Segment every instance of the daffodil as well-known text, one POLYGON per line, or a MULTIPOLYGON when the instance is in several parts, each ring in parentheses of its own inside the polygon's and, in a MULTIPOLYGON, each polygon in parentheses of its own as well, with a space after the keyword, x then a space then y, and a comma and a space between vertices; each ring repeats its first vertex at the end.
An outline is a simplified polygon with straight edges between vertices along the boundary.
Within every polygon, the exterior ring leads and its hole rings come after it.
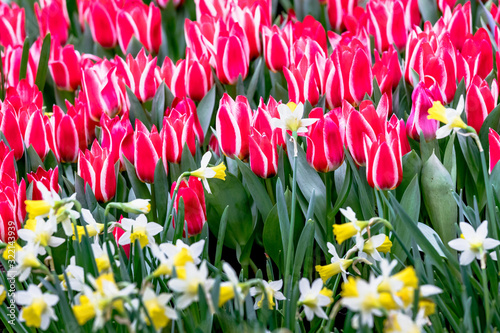
POLYGON ((388 316, 384 323, 384 332, 389 333, 419 333, 424 331, 424 327, 426 323, 425 319, 421 312, 418 313, 415 320, 410 316, 403 313, 399 311, 391 311, 388 316))
POLYGON ((353 259, 343 259, 339 257, 333 244, 328 242, 327 245, 329 252, 332 256, 331 263, 323 266, 319 265, 315 266, 316 271, 317 271, 325 284, 329 278, 342 272, 342 276, 345 282, 348 272, 345 270, 353 263, 353 259))
MULTIPOLYGON (((92 251, 95 259, 97 268, 99 273, 109 270, 111 266, 110 258, 109 258, 107 250, 104 245, 102 248, 96 241, 95 243, 91 244, 92 251)), ((110 245, 111 254, 114 255, 114 246, 110 245)), ((117 264, 119 263, 118 261, 117 264)))
POLYGON ((355 212, 349 207, 345 208, 347 209, 340 208, 341 213, 351 222, 340 224, 333 224, 333 232, 335 236, 338 243, 341 244, 346 240, 351 238, 357 235, 362 233, 360 232, 365 229, 370 223, 366 221, 358 221, 355 212))
POLYGON ((182 310, 190 305, 191 303, 199 300, 199 287, 206 293, 210 290, 213 284, 213 279, 208 278, 208 271, 205 260, 198 269, 195 264, 189 262, 185 264, 186 274, 185 279, 173 278, 168 283, 169 288, 181 295, 176 300, 176 304, 177 308, 182 310))
POLYGON ((349 287, 348 286, 349 293, 344 292, 342 295, 343 297, 341 301, 342 305, 357 313, 353 318, 353 322, 358 322, 360 319, 362 325, 366 325, 371 328, 374 323, 374 316, 382 316, 383 312, 381 311, 382 305, 380 301, 380 296, 377 290, 381 279, 371 276, 369 282, 365 281, 359 277, 353 280, 348 281, 349 287))
POLYGON ((150 212, 151 208, 150 199, 136 199, 129 202, 120 204, 122 210, 128 213, 138 214, 143 213, 143 214, 147 214, 150 212))
POLYGON ((46 253, 45 247, 49 246, 52 247, 57 247, 62 244, 65 240, 62 238, 54 236, 53 235, 57 230, 57 223, 54 217, 49 218, 47 221, 42 218, 36 217, 36 224, 34 231, 27 229, 20 229, 18 232, 19 238, 20 238, 29 243, 36 245, 39 251, 38 253, 42 255, 46 253))
POLYGON ((460 265, 468 265, 475 259, 480 259, 482 262, 482 267, 485 261, 483 257, 488 251, 500 245, 499 241, 491 238, 487 238, 488 232, 488 221, 483 221, 476 231, 470 224, 463 222, 460 223, 460 228, 464 238, 458 238, 453 240, 448 243, 450 247, 463 253, 460 256, 460 265))
POLYGON ((302 103, 296 104, 292 102, 287 103, 289 104, 279 104, 277 108, 280 118, 272 118, 271 123, 275 128, 279 128, 293 132, 300 133, 307 133, 308 129, 306 128, 314 123, 319 120, 315 118, 302 118, 304 111, 304 106, 302 103))
POLYGON ((153 222, 148 222, 147 218, 144 214, 140 214, 136 220, 125 218, 122 219, 121 226, 126 233, 123 233, 118 242, 121 246, 133 243, 137 240, 139 241, 141 248, 143 248, 147 245, 154 242, 154 236, 162 231, 163 227, 157 223, 153 222))
POLYGON ((70 259, 70 264, 66 267, 65 272, 68 279, 66 280, 63 273, 59 278, 61 281, 61 286, 63 290, 68 290, 68 285, 74 291, 83 291, 83 286, 85 282, 85 275, 83 267, 76 265, 76 260, 74 255, 70 259))
POLYGON ((4 250, 3 254, 2 255, 3 259, 7 261, 8 260, 15 260, 16 256, 16 253, 21 250, 22 250, 22 247, 16 241, 14 242, 9 242, 4 250))
POLYGON ((387 235, 383 234, 372 236, 365 240, 361 234, 356 237, 356 245, 359 249, 358 256, 360 258, 366 259, 371 262, 377 261, 381 261, 382 259, 378 250, 378 248, 382 246, 386 240, 387 235))
POLYGON ((9 270, 8 275, 11 276, 19 276, 19 281, 22 282, 26 280, 31 272, 32 269, 40 268, 43 265, 37 257, 39 252, 39 247, 33 243, 31 243, 22 248, 21 250, 16 252, 16 259, 17 265, 9 270))
POLYGON ((3 303, 6 298, 6 294, 7 295, 5 287, 1 284, 0 285, 0 304, 4 304, 3 303))
MULTIPOLYGON (((141 318, 147 325, 151 325, 150 317, 155 330, 159 332, 162 329, 167 326, 170 321, 177 319, 177 314, 175 310, 168 306, 168 304, 173 295, 164 293, 157 295, 150 287, 146 288, 142 297, 142 301, 147 311, 147 316, 143 309, 141 312, 141 318)), ((138 303, 137 299, 133 300, 138 303)))
POLYGON ((228 278, 228 281, 220 283, 219 296, 219 307, 223 305, 228 301, 236 297, 238 300, 242 301, 244 297, 242 293, 241 283, 240 283, 235 271, 228 263, 224 262, 223 265, 223 270, 228 278))
POLYGON ((330 298, 320 293, 323 287, 323 283, 321 279, 316 279, 311 285, 308 279, 302 278, 299 282, 299 288, 301 295, 298 301, 300 305, 304 305, 304 312, 306 316, 307 320, 312 321, 315 315, 320 318, 326 319, 328 318, 322 307, 327 306, 330 302, 330 298))
MULTIPOLYGON (((81 214, 84 220, 87 224, 84 226, 76 226, 78 235, 78 239, 80 243, 81 242, 82 236, 86 235, 85 230, 85 228, 89 237, 95 237, 99 235, 103 230, 105 225, 101 223, 97 223, 95 219, 93 217, 91 212, 87 209, 82 209, 81 214)), ((75 239, 75 234, 73 234, 73 239, 75 239)), ((74 233, 74 228, 73 231, 74 233)))
POLYGON ((153 276, 157 277, 163 275, 171 275, 175 266, 175 268, 177 277, 182 279, 185 278, 185 264, 189 262, 193 263, 197 265, 201 262, 200 256, 204 248, 204 240, 199 241, 190 245, 186 244, 181 240, 177 240, 176 244, 168 243, 164 243, 157 246, 152 246, 153 255, 160 260, 160 264, 157 269, 153 272, 153 276))
POLYGON ((57 321, 58 319, 52 307, 57 304, 59 300, 58 296, 47 293, 42 293, 41 289, 38 286, 31 284, 26 291, 17 291, 15 295, 16 302, 23 307, 19 314, 19 322, 25 322, 28 327, 40 328, 42 330, 47 330, 51 320, 57 321))
POLYGON ((461 96, 456 109, 446 108, 442 105, 440 101, 434 102, 432 107, 428 110, 429 116, 428 114, 427 118, 437 120, 446 125, 439 128, 436 133, 436 138, 440 139, 445 137, 449 135, 453 130, 457 131, 460 129, 467 129, 468 127, 461 118, 461 115, 464 109, 464 100, 463 96, 461 96))
POLYGON ((283 286, 283 282, 280 278, 280 280, 267 282, 263 280, 262 282, 263 286, 253 287, 250 290, 250 295, 256 297, 256 301, 254 305, 254 309, 261 308, 265 299, 267 300, 269 309, 273 309, 275 305, 275 300, 286 300, 285 296, 279 291, 283 286))
POLYGON ((218 179, 225 180, 226 174, 225 175, 226 166, 222 163, 216 166, 212 167, 208 167, 212 155, 211 152, 206 152, 203 156, 201 162, 200 168, 194 171, 190 172, 191 176, 199 178, 203 183, 204 186, 208 193, 211 193, 209 185, 207 179, 214 178, 218 179))

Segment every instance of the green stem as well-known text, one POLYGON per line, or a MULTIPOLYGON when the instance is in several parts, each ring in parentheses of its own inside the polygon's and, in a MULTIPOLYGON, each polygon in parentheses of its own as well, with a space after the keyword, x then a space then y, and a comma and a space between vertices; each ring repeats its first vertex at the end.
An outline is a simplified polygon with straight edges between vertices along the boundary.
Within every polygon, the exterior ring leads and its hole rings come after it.
POLYGON ((332 189, 332 181, 333 173, 327 172, 326 174, 325 172, 326 198, 326 216, 325 220, 327 223, 326 227, 327 233, 327 241, 333 243, 333 232, 327 232, 329 227, 331 231, 332 224, 329 219, 332 209, 332 201, 331 197, 332 189))
POLYGON ((183 178, 189 176, 191 172, 185 172, 181 174, 177 180, 172 197, 168 205, 167 212, 167 223, 164 227, 163 233, 161 239, 162 242, 165 242, 166 238, 167 232, 172 222, 173 216, 172 211, 174 202, 183 178))
POLYGON ((271 200, 273 207, 276 203, 276 201, 273 192, 273 187, 271 181, 271 179, 267 178, 265 180, 266 189, 271 200))
MULTIPOLYGON (((485 308, 486 324, 485 328, 485 332, 490 332, 489 325, 490 327, 490 305, 488 283, 487 276, 485 268, 482 267, 481 269, 482 283, 485 308)), ((483 262, 486 258, 483 256, 487 255, 481 251, 481 260, 482 264, 483 262)))
POLYGON ((156 201, 155 187, 154 183, 151 183, 151 207, 152 217, 152 221, 157 221, 156 201))
MULTIPOLYGON (((297 133, 295 130, 292 135, 294 142, 294 161, 292 187, 291 217, 290 224, 288 242, 288 248, 286 253, 286 257, 285 276, 284 274, 285 281, 284 285, 285 285, 284 291, 288 294, 289 285, 292 281, 291 280, 291 269, 293 257, 294 248, 294 244, 293 240, 295 224, 296 199, 297 191, 297 153, 296 149, 297 139, 297 133)), ((292 295, 290 293, 286 298, 290 300, 292 295)))

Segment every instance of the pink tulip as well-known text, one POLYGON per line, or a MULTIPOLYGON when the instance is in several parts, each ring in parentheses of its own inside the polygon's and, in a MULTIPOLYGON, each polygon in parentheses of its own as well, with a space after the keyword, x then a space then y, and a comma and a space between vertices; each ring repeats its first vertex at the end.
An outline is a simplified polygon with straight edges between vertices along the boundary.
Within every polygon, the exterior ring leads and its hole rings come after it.
POLYGON ((13 47, 20 45, 22 46, 26 37, 25 28, 25 13, 24 8, 20 8, 15 2, 10 3, 10 5, 4 2, 0 2, 0 31, 2 32, 0 35, 0 44, 6 48, 9 46, 13 47))
POLYGON ((255 128, 251 128, 252 133, 249 139, 249 146, 250 166, 252 171, 258 176, 262 178, 269 178, 273 177, 277 174, 278 162, 278 156, 275 141, 272 136, 268 137, 265 133, 260 133, 255 128))
POLYGON ((427 89, 423 83, 419 83, 412 94, 412 110, 408 119, 406 128, 408 136, 415 140, 421 140, 420 134, 423 133, 424 138, 426 141, 430 141, 436 137, 436 132, 439 127, 439 122, 436 120, 427 118, 429 108, 433 107, 433 102, 439 99, 428 89, 427 89))
POLYGON ((12 179, 16 180, 17 176, 16 175, 15 162, 14 155, 14 151, 7 146, 4 141, 0 141, 0 182, 6 179, 12 179))
POLYGON ((264 57, 266 61, 267 66, 271 71, 276 72, 283 70, 283 68, 288 67, 290 63, 290 42, 284 32, 274 25, 272 28, 262 27, 263 40, 264 46, 264 57))
POLYGON ((467 94, 465 102, 465 110, 467 117, 467 124, 475 129, 478 134, 485 119, 488 115, 495 107, 498 95, 498 88, 490 90, 490 89, 486 81, 482 80, 477 74, 473 79, 467 91, 467 94))
POLYGON ((69 45, 62 47, 53 42, 51 50, 51 57, 49 63, 49 69, 56 85, 59 89, 69 91, 74 91, 81 85, 81 67, 80 63, 81 59, 79 52, 75 50, 73 45, 69 45))
POLYGON ((60 187, 58 183, 58 166, 54 169, 49 169, 48 171, 44 170, 40 165, 35 172, 32 172, 27 175, 29 184, 33 183, 32 190, 33 190, 32 195, 32 200, 42 200, 43 196, 38 187, 38 183, 43 184, 48 190, 52 190, 56 192, 59 192, 60 187))
MULTIPOLYGON (((186 221, 188 230, 188 236, 196 235, 200 233, 204 225, 207 220, 204 191, 201 181, 194 177, 189 177, 188 181, 182 180, 176 196, 174 200, 174 208, 177 214, 179 214, 178 209, 180 199, 183 198, 184 208, 184 220, 186 221)), ((170 193, 171 199, 177 182, 173 182, 170 193)), ((184 221, 174 221, 174 223, 180 223, 184 224, 184 221)))
POLYGON ((488 137, 489 141, 489 172, 490 174, 495 167, 500 159, 500 136, 494 129, 490 128, 489 131, 488 137))
POLYGON ((125 171, 125 163, 123 157, 126 157, 130 163, 134 164, 134 154, 135 148, 134 135, 134 131, 128 118, 122 117, 124 118, 115 117, 110 119, 105 113, 101 119, 102 137, 102 143, 101 141, 102 148, 108 149, 113 160, 116 161, 120 160, 120 170, 125 171))
POLYGON ((390 141, 385 141, 380 138, 373 142, 369 139, 365 140, 365 151, 367 163, 366 165, 367 179, 369 185, 374 188, 381 190, 391 190, 397 187, 401 183, 403 176, 401 152, 399 138, 394 138, 390 141))
POLYGON ((41 0, 40 4, 36 2, 34 5, 34 9, 40 31, 40 36, 44 37, 47 33, 51 33, 51 39, 58 45, 64 45, 68 38, 68 32, 70 25, 69 17, 67 12, 65 0, 41 0))
POLYGON ((24 179, 22 179, 18 186, 15 179, 5 179, 0 182, 0 240, 5 243, 12 242, 18 239, 17 232, 21 227, 26 215, 25 205, 24 203, 26 199, 26 184, 24 179))
POLYGON ((181 98, 188 97, 196 101, 201 101, 208 91, 212 88, 213 80, 212 71, 208 60, 203 54, 200 59, 197 59, 193 52, 188 48, 186 51, 186 59, 179 61, 171 75, 171 82, 167 83, 176 97, 181 98))
POLYGON ((143 182, 150 183, 154 183, 154 176, 156 165, 162 153, 162 141, 155 126, 153 125, 151 132, 136 118, 135 127, 136 127, 134 135, 135 146, 134 149, 134 164, 138 178, 143 182))

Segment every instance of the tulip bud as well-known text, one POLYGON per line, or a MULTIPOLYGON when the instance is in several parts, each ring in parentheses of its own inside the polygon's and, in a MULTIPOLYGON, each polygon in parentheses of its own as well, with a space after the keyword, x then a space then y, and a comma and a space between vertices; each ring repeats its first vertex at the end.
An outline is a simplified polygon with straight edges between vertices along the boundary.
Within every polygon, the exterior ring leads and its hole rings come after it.
POLYGON ((401 152, 402 156, 411 151, 411 148, 406 133, 406 129, 405 124, 403 119, 397 119, 396 115, 392 115, 392 116, 387 124, 387 135, 389 142, 396 138, 398 138, 400 142, 401 152))
POLYGON ((289 50, 290 46, 285 34, 275 25, 272 28, 262 27, 263 40, 264 46, 264 57, 266 61, 267 66, 271 71, 276 72, 283 70, 284 67, 289 67, 290 61, 289 54, 289 50))
POLYGON ((29 184, 33 183, 32 190, 32 200, 42 200, 43 198, 42 194, 39 189, 38 184, 39 183, 43 184, 49 191, 59 192, 60 188, 58 182, 58 167, 55 167, 55 169, 50 169, 46 172, 40 165, 36 172, 32 172, 27 175, 29 184))
MULTIPOLYGON (((2 61, 3 63, 3 70, 5 82, 7 86, 16 86, 19 82, 23 49, 24 48, 20 45, 12 47, 7 45, 3 53, 2 61)), ((37 71, 38 62, 35 58, 34 50, 35 46, 34 44, 30 49, 28 58, 28 62, 26 72, 26 78, 30 85, 34 85, 37 71)))
POLYGON ((402 164, 402 159, 399 138, 393 138, 391 142, 383 141, 380 136, 377 141, 371 142, 371 139, 366 139, 365 142, 366 168, 368 184, 372 187, 381 190, 391 190, 397 187, 401 183, 403 175, 402 164))
POLYGON ((497 164, 497 163, 500 159, 500 136, 494 129, 490 128, 488 137, 489 141, 489 172, 491 173, 494 168, 497 164))
POLYGON ((23 156, 24 152, 24 147, 23 138, 20 126, 13 107, 9 102, 3 103, 0 115, 0 130, 13 150, 15 159, 18 160, 23 156))
POLYGON ((436 132, 439 126, 439 122, 436 120, 427 118, 429 108, 431 108, 435 99, 434 96, 429 89, 427 89, 423 83, 419 83, 412 94, 412 110, 408 119, 406 128, 408 136, 415 140, 420 140, 420 134, 423 133, 425 141, 430 141, 436 137, 436 132))
MULTIPOLYGON (((207 219, 204 192, 202 183, 197 177, 189 177, 188 181, 183 180, 179 187, 176 197, 174 199, 174 209, 178 215, 178 207, 180 198, 183 198, 184 208, 184 218, 188 227, 188 236, 196 235, 200 233, 207 219)), ((174 181, 170 193, 171 199, 177 184, 174 181)), ((174 221, 174 223, 180 223, 184 224, 184 221, 174 221)))
POLYGON ((44 117, 47 118, 47 116, 42 115, 42 111, 37 109, 30 117, 26 129, 24 137, 25 139, 24 141, 27 148, 32 145, 34 149, 43 162, 50 148, 49 145, 48 134, 51 138, 53 133, 47 133, 48 129, 50 132, 50 127, 46 127, 45 124, 44 117))
POLYGON ((343 16, 348 15, 353 15, 354 9, 357 5, 358 1, 356 0, 352 1, 346 0, 326 0, 328 17, 331 25, 333 29, 337 31, 341 30, 343 22, 343 16))
POLYGON ((328 172, 336 170, 343 162, 344 156, 343 143, 339 128, 339 123, 337 118, 333 111, 331 111, 324 115, 322 108, 316 108, 310 112, 309 117, 312 118, 318 118, 319 120, 310 126, 307 136, 308 147, 307 148, 307 161, 316 171, 323 172, 328 172))
POLYGON ((10 5, 8 3, 0 2, 0 31, 2 31, 2 34, 0 34, 0 44, 6 48, 9 46, 13 47, 19 45, 23 45, 24 41, 26 37, 25 28, 25 13, 24 8, 20 8, 15 2, 11 2, 10 5))
POLYGON ((18 185, 15 179, 6 179, 1 181, 0 182, 0 240, 5 243, 14 242, 18 237, 17 232, 21 227, 26 215, 25 207, 26 193, 26 186, 24 178, 18 185))
POLYGON ((275 141, 272 137, 268 137, 265 133, 261 134, 254 128, 252 128, 252 133, 249 139, 249 146, 250 166, 252 171, 258 176, 262 178, 270 178, 275 176, 277 172, 278 162, 278 156, 275 141))
POLYGON ((154 124, 150 133, 145 125, 137 119, 135 125, 136 129, 134 135, 135 146, 134 151, 134 163, 138 177, 142 182, 153 183, 154 181, 154 176, 156 165, 162 153, 162 141, 154 124))
POLYGON ((170 87, 175 96, 179 98, 187 97, 187 96, 196 101, 200 101, 212 87, 213 81, 212 71, 207 58, 203 56, 198 60, 188 48, 186 51, 186 59, 178 62, 172 75, 170 87))
POLYGON ((313 105, 318 104, 320 93, 320 88, 316 79, 316 68, 314 64, 308 65, 307 57, 303 57, 297 68, 293 63, 288 70, 285 66, 284 71, 285 77, 287 81, 290 100, 296 103, 303 103, 307 100, 313 105))
POLYGON ((62 47, 53 42, 51 53, 51 58, 49 62, 49 69, 56 85, 59 89, 69 91, 75 91, 81 83, 81 76, 80 53, 74 49, 74 45, 67 45, 62 47))
POLYGON ((213 133, 209 141, 209 146, 212 151, 216 156, 220 157, 221 155, 220 149, 219 148, 219 144, 217 138, 213 133))
POLYGON ((112 199, 116 192, 117 179, 116 177, 114 165, 115 162, 106 148, 102 148, 96 140, 93 144, 90 151, 86 150, 85 154, 81 151, 79 152, 78 167, 78 175, 83 178, 85 185, 89 184, 98 202, 106 202, 112 199))
POLYGON ((476 75, 472 81, 468 89, 465 104, 465 110, 467 117, 467 124, 475 129, 478 134, 484 121, 488 115, 494 108, 496 104, 496 98, 494 98, 492 92, 489 87, 487 82, 476 75))
POLYGON ((0 182, 6 179, 11 179, 16 180, 16 173, 15 166, 14 151, 10 150, 8 146, 6 145, 4 141, 0 141, 0 182))
POLYGON ((236 101, 233 100, 226 92, 222 97, 216 119, 216 128, 217 134, 221 147, 223 153, 227 156, 232 158, 236 155, 239 159, 244 160, 248 157, 249 151, 250 121, 252 116, 252 112, 245 96, 237 96, 236 101))
POLYGON ((113 161, 117 161, 120 160, 120 170, 124 172, 125 168, 123 157, 124 156, 134 165, 134 131, 128 118, 121 118, 117 117, 110 119, 105 113, 101 119, 102 137, 101 146, 109 151, 113 161))
POLYGON ((83 1, 78 3, 79 15, 81 19, 85 18, 88 22, 91 32, 93 40, 99 43, 103 48, 112 48, 116 46, 117 42, 116 20, 117 10, 113 2, 96 1, 91 3, 85 11, 81 8, 86 4, 83 1))
POLYGON ((74 163, 77 159, 80 145, 79 132, 80 134, 84 131, 81 121, 77 115, 75 120, 73 118, 70 114, 64 114, 60 107, 54 104, 53 111, 53 116, 51 119, 53 125, 55 141, 59 158, 63 162, 74 163), (80 128, 78 132, 75 122, 76 120, 80 128))
POLYGON ((51 39, 58 45, 64 45, 68 38, 68 32, 70 25, 69 17, 67 12, 65 0, 42 0, 39 5, 38 1, 34 5, 34 11, 37 19, 41 37, 44 37, 47 33, 51 33, 51 39))

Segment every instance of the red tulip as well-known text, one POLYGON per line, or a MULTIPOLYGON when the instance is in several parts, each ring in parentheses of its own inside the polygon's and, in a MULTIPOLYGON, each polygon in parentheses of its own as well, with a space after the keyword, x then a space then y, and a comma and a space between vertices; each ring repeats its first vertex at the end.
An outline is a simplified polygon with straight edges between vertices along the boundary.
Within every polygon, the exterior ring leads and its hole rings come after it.
POLYGON ((391 141, 396 138, 399 138, 402 156, 411 151, 411 149, 406 132, 406 127, 403 119, 398 119, 394 113, 387 124, 387 133, 388 141, 391 141))
POLYGON ((117 65, 117 74, 123 78, 125 83, 136 95, 140 102, 145 102, 153 98, 159 85, 160 85, 161 81, 159 69, 156 65, 157 61, 157 58, 150 55, 146 56, 144 49, 143 47, 134 60, 132 54, 128 54, 126 58, 126 62, 120 57, 116 56, 115 58, 117 65))
MULTIPOLYGON (((3 72, 5 77, 5 81, 6 85, 12 87, 17 85, 19 81, 23 48, 22 46, 7 46, 3 53, 2 61, 3 63, 3 72)), ((34 85, 38 64, 38 59, 35 58, 35 44, 30 49, 28 59, 28 63, 26 73, 26 78, 30 86, 34 85)))
POLYGON ((24 8, 20 8, 17 4, 13 2, 9 5, 8 3, 0 2, 0 31, 2 32, 0 35, 0 44, 6 48, 9 46, 13 47, 18 45, 22 46, 26 37, 25 28, 25 15, 24 8))
POLYGON ((209 141, 209 146, 213 153, 218 157, 222 156, 219 148, 219 144, 217 138, 213 133, 209 141))
POLYGON ((323 172, 328 172, 336 170, 343 162, 344 158, 344 147, 339 128, 339 122, 334 112, 331 111, 324 115, 322 108, 316 108, 310 112, 309 117, 312 118, 318 118, 319 120, 309 127, 307 138, 308 145, 307 150, 307 161, 316 171, 323 172))
POLYGON ((89 184, 98 202, 107 202, 112 199, 116 192, 117 179, 116 177, 114 163, 115 163, 107 148, 102 148, 96 140, 93 144, 90 151, 86 150, 84 154, 81 150, 79 153, 78 166, 78 175, 83 178, 85 185, 89 184))
MULTIPOLYGON (((183 180, 179 187, 177 194, 174 200, 174 209, 178 215, 178 211, 179 201, 182 197, 184 205, 184 218, 187 224, 188 230, 188 236, 196 235, 200 233, 207 219, 206 212, 204 192, 203 186, 200 180, 195 177, 189 177, 188 181, 183 180)), ((171 199, 177 182, 173 182, 170 193, 171 199)), ((184 221, 173 221, 175 222, 184 224, 184 221)))
POLYGON ((275 24, 272 28, 262 27, 263 40, 264 46, 264 57, 266 61, 267 66, 271 71, 276 72, 283 70, 284 67, 288 67, 290 63, 290 42, 284 32, 279 29, 275 24))
MULTIPOLYGON (((215 32, 217 23, 216 18, 205 14, 203 14, 194 22, 187 19, 185 21, 184 28, 186 44, 187 48, 196 55, 196 58, 200 59, 203 57, 210 58, 212 53, 208 50, 213 46, 214 42, 215 32)), ((186 55, 188 52, 186 49, 186 55)))
POLYGON ((12 179, 16 180, 16 173, 15 166, 14 151, 7 146, 4 141, 0 141, 0 182, 6 179, 12 179))
POLYGON ((18 160, 23 156, 24 152, 24 148, 23 137, 24 131, 22 131, 14 109, 9 103, 3 103, 1 112, 2 118, 1 116, 0 130, 13 150, 15 159, 18 160))
POLYGON ((375 63, 373 66, 373 73, 377 80, 379 86, 382 93, 392 94, 392 90, 397 88, 402 76, 401 65, 400 65, 397 52, 392 45, 387 49, 389 50, 383 52, 381 57, 378 52, 375 52, 375 63))
POLYGON ((427 118, 428 114, 428 109, 432 107, 434 101, 438 100, 432 92, 428 89, 427 89, 423 83, 419 83, 412 94, 412 110, 408 118, 406 128, 408 136, 415 140, 421 140, 420 134, 423 133, 425 141, 430 141, 436 137, 436 132, 439 127, 439 122, 436 120, 427 118))
POLYGON ((68 30, 70 26, 69 18, 66 7, 66 0, 41 0, 40 5, 36 2, 34 5, 34 9, 40 31, 40 36, 44 37, 47 33, 51 33, 51 39, 58 45, 64 45, 68 38, 68 30))
POLYGON ((315 64, 308 65, 307 57, 303 57, 297 67, 293 63, 288 70, 288 68, 284 67, 284 73, 288 84, 289 98, 295 103, 304 103, 307 99, 313 106, 318 103, 320 95, 320 84, 315 64))
POLYGON ((456 7, 453 8, 453 12, 445 12, 444 17, 437 22, 438 28, 440 24, 444 25, 444 29, 446 29, 450 34, 451 40, 455 48, 456 48, 461 52, 468 34, 472 33, 472 25, 471 6, 470 2, 466 2, 463 6, 459 3, 456 7))
POLYGON ((133 0, 125 3, 124 7, 118 13, 116 18, 118 41, 123 53, 126 53, 129 43, 134 35, 150 53, 158 54, 162 40, 161 15, 159 8, 155 6, 153 2, 149 3, 149 7, 141 1, 134 1, 133 0))
POLYGON ((275 141, 273 137, 269 137, 264 133, 259 133, 259 131, 252 127, 252 133, 249 139, 249 146, 250 166, 252 171, 258 176, 262 178, 270 178, 276 176, 278 165, 278 156, 275 141))
POLYGON ((488 114, 494 109, 498 95, 498 87, 493 93, 490 89, 486 81, 481 79, 477 74, 473 79, 467 91, 467 94, 465 102, 465 110, 467 117, 467 124, 475 129, 478 134, 484 121, 488 114))
POLYGON ((332 28, 338 31, 341 29, 343 21, 343 16, 347 14, 348 15, 353 15, 354 9, 357 5, 357 0, 326 0, 327 6, 328 17, 332 28))
POLYGON ((59 106, 54 105, 51 120, 53 126, 55 142, 58 155, 61 162, 73 163, 77 161, 79 151, 81 147, 86 148, 86 140, 85 135, 82 139, 80 136, 85 134, 85 125, 83 116, 79 114, 74 114, 74 108, 72 108, 72 113, 69 112, 70 108, 68 108, 68 114, 64 113, 59 106))
POLYGON ((134 135, 135 146, 134 149, 134 163, 137 175, 142 182, 153 183, 154 181, 154 176, 156 165, 162 153, 162 141, 154 124, 150 133, 143 123, 136 119, 135 126, 136 127, 134 135))
POLYGON ((123 157, 124 156, 134 165, 134 144, 135 146, 134 137, 134 131, 128 118, 122 117, 124 118, 115 117, 110 119, 105 113, 101 119, 102 137, 102 143, 101 141, 102 148, 106 148, 110 153, 112 160, 116 161, 120 160, 120 170, 125 171, 125 165, 123 157))
POLYGON ((49 63, 49 69, 56 85, 59 89, 69 91, 74 91, 81 85, 81 67, 80 62, 81 60, 80 53, 74 49, 74 46, 70 44, 62 47, 53 42, 51 50, 51 57, 49 63))
POLYGON ((26 148, 29 148, 31 144, 34 149, 43 162, 50 148, 50 142, 52 138, 52 132, 50 126, 46 126, 46 121, 48 124, 48 120, 47 116, 43 115, 42 111, 38 110, 33 113, 30 117, 28 123, 26 127, 24 138, 26 148))
POLYGON ((216 130, 222 151, 225 155, 231 158, 237 157, 242 160, 244 160, 248 157, 249 151, 250 121, 252 116, 252 112, 245 96, 237 96, 236 101, 233 100, 229 95, 225 93, 220 102, 220 104, 216 119, 216 130))
POLYGON ((489 172, 490 174, 495 167, 500 159, 500 136, 494 129, 490 128, 489 131, 488 137, 489 141, 489 172))
POLYGON ((277 108, 281 102, 278 103, 271 95, 266 106, 264 102, 263 98, 261 97, 257 111, 254 114, 252 121, 252 127, 254 127, 261 133, 266 133, 267 136, 270 137, 274 135, 274 139, 278 145, 286 149, 286 144, 284 132, 281 128, 274 128, 271 123, 271 118, 280 118, 277 108))
POLYGON ((173 103, 173 107, 171 110, 167 109, 167 116, 164 117, 161 135, 163 144, 162 147, 162 156, 164 163, 168 162, 175 163, 180 163, 183 149, 186 144, 192 155, 194 156, 196 151, 196 140, 198 145, 202 145, 204 140, 204 134, 197 115, 196 107, 193 101, 189 99, 180 100, 176 99, 173 103))
POLYGON ((12 242, 18 239, 17 232, 24 221, 26 213, 25 209, 26 191, 26 186, 24 178, 18 185, 15 179, 5 179, 0 182, 0 240, 5 243, 12 242))
POLYGON ((265 15, 263 11, 261 6, 257 6, 255 9, 245 8, 241 8, 238 6, 234 6, 232 16, 236 22, 239 22, 243 30, 248 41, 250 53, 249 52, 250 60, 257 58, 261 53, 261 41, 260 37, 261 21, 261 16, 265 15))
MULTIPOLYGON (((125 232, 121 227, 115 226, 112 233, 116 243, 118 246, 122 247, 128 259, 130 255, 130 244, 123 245, 119 245, 118 242, 121 237, 125 232)), ((118 224, 121 224, 123 217, 124 216, 120 216, 120 219, 118 220, 118 224)))
POLYGON ((365 151, 367 163, 366 165, 367 179, 369 185, 374 188, 381 190, 391 190, 397 187, 401 183, 403 175, 401 152, 399 138, 393 138, 389 141, 385 141, 379 137, 377 141, 371 142, 370 138, 365 140, 365 151))
POLYGON ((208 60, 203 54, 199 60, 190 49, 186 48, 186 59, 179 61, 171 75, 171 82, 167 82, 174 95, 179 98, 188 97, 196 101, 201 101, 208 91, 212 88, 213 80, 212 71, 208 60))
MULTIPOLYGON (((466 80, 466 84, 470 82, 470 79, 477 75, 482 79, 485 79, 493 69, 493 55, 492 46, 488 32, 484 28, 480 28, 474 35, 468 35, 464 42, 461 54, 465 66, 465 62, 469 68, 463 71, 469 72, 469 80, 466 80)), ((460 81, 462 77, 458 76, 456 80, 460 81)))
POLYGON ((6 98, 3 103, 8 103, 12 106, 18 116, 20 114, 23 112, 27 112, 30 114, 35 110, 43 108, 43 96, 36 85, 29 83, 27 79, 21 79, 17 85, 7 88, 6 93, 6 98))
POLYGON ((33 190, 32 195, 32 200, 42 200, 43 196, 38 187, 38 183, 42 183, 48 190, 52 190, 58 193, 60 188, 58 182, 58 168, 56 165, 55 169, 49 169, 48 171, 44 170, 40 165, 36 172, 32 172, 27 175, 29 184, 33 183, 32 190, 33 190))
POLYGON ((88 23, 94 41, 95 41, 105 48, 111 48, 115 47, 118 41, 116 26, 116 19, 119 8, 114 1, 78 1, 78 7, 79 15, 82 27, 86 27, 83 21, 85 19, 88 23))
POLYGON ((248 74, 250 57, 250 52, 247 38, 241 27, 236 22, 230 29, 226 29, 223 25, 219 23, 219 33, 216 37, 214 43, 214 51, 212 54, 215 60, 216 73, 221 83, 234 85, 238 81, 238 77, 241 75, 242 79, 244 80, 248 74))

